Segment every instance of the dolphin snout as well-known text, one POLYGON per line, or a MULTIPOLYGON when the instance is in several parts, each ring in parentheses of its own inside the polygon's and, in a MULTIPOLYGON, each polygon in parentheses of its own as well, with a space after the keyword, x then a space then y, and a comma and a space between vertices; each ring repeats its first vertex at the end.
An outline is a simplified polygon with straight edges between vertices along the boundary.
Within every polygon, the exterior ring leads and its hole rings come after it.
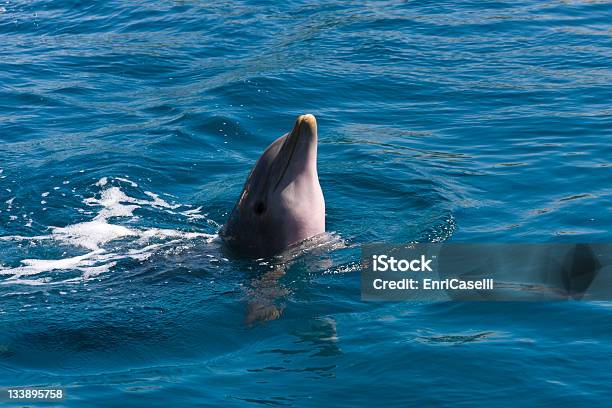
POLYGON ((311 114, 303 114, 305 115, 300 115, 298 118, 298 123, 300 127, 304 127, 314 131, 316 131, 317 124, 315 116, 311 114))
POLYGON ((317 122, 315 116, 310 114, 299 115, 296 121, 293 129, 289 137, 291 143, 297 143, 305 145, 317 145, 317 122))
POLYGON ((317 124, 315 116, 311 114, 306 114, 304 115, 300 115, 297 120, 297 127, 299 130, 300 136, 307 136, 305 135, 313 136, 317 136, 317 124))

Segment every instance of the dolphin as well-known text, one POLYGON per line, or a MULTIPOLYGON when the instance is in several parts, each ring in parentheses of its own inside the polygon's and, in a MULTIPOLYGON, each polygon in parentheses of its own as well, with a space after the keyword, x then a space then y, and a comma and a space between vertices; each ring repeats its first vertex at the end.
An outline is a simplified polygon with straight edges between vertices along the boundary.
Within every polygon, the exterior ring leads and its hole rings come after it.
POLYGON ((249 174, 241 194, 227 222, 221 229, 219 234, 231 250, 250 257, 260 258, 279 254, 289 247, 314 236, 325 232, 325 203, 317 172, 317 123, 314 115, 306 114, 298 117, 291 132, 282 136, 271 143, 258 160, 249 174))

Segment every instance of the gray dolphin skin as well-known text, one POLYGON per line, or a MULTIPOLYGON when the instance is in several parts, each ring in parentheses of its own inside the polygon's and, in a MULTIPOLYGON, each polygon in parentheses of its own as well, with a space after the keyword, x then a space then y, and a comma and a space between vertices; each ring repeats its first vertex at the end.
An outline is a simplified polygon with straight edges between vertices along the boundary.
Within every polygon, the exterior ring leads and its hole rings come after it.
POLYGON ((220 231, 220 235, 231 249, 240 254, 252 257, 266 257, 281 253, 286 248, 325 231, 325 204, 317 173, 317 123, 314 115, 306 114, 298 117, 291 132, 275 140, 264 152, 258 160, 247 179, 242 192, 227 222, 220 231))

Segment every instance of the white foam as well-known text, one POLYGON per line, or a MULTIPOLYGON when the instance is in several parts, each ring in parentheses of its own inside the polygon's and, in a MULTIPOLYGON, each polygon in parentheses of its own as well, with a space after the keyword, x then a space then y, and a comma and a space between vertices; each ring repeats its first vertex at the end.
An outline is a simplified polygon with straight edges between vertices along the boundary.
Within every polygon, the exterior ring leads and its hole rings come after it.
POLYGON ((108 181, 107 177, 103 177, 98 180, 98 182, 94 185, 101 187, 106 185, 108 181))
POLYGON ((52 282, 50 278, 46 277, 35 279, 8 279, 0 282, 0 284, 13 284, 17 283, 21 285, 37 286, 44 285, 51 285, 60 283, 64 282, 52 282))
MULTIPOLYGON (((83 203, 91 207, 97 207, 97 213, 92 220, 61 227, 50 227, 50 234, 27 237, 18 235, 8 236, 0 236, 0 241, 51 241, 61 245, 70 245, 77 251, 85 249, 86 253, 74 256, 69 256, 58 259, 23 259, 20 266, 12 267, 4 267, 0 264, 0 276, 9 276, 0 283, 5 284, 43 285, 48 284, 80 282, 110 271, 122 259, 130 258, 143 261, 149 258, 163 247, 177 246, 187 240, 204 240, 211 243, 218 235, 161 228, 148 228, 120 225, 117 221, 133 223, 139 218, 134 215, 134 211, 145 206, 172 214, 176 214, 173 210, 184 206, 180 204, 171 204, 162 199, 155 193, 143 191, 152 200, 140 199, 129 196, 118 187, 114 186, 102 190, 97 196, 84 199, 83 203), (82 276, 65 279, 54 277, 29 278, 50 271, 80 271, 82 276)), ((199 213, 201 206, 193 210, 184 211, 184 216, 205 217, 199 213)), ((104 176, 95 185, 102 188, 108 186, 110 180, 104 176)), ((127 183, 134 187, 138 185, 125 178, 114 178, 127 183)), ((82 214, 92 213, 78 208, 78 212, 82 214)), ((14 197, 7 201, 9 209, 13 202, 14 197)), ((45 198, 49 193, 42 193, 45 198)), ((32 219, 27 225, 32 226, 32 219)))
POLYGON ((181 207, 181 205, 179 204, 172 205, 168 203, 164 200, 160 198, 157 194, 148 191, 144 191, 144 194, 154 199, 149 204, 155 207, 156 206, 166 208, 175 209, 181 207))
POLYGON ((190 219, 201 219, 206 218, 206 214, 201 214, 202 207, 201 206, 194 209, 192 209, 180 212, 180 214, 185 216, 190 219))
POLYGON ((211 234, 191 232, 187 232, 169 229, 165 229, 151 228, 153 229, 148 229, 141 232, 141 240, 148 240, 152 238, 184 238, 186 239, 203 238, 210 240, 216 236, 211 234))
POLYGON ((52 239, 52 237, 47 235, 41 236, 29 236, 14 235, 10 236, 0 236, 0 241, 35 241, 48 239, 52 239))
POLYGON ((99 275, 106 272, 111 271, 109 270, 117 264, 117 261, 112 261, 105 264, 99 266, 85 267, 79 268, 83 271, 82 280, 86 280, 99 275))
MULTIPOLYGON (((161 248, 162 244, 152 244, 139 249, 132 249, 128 251, 129 257, 136 260, 143 261, 151 257, 156 249, 161 248)), ((177 241, 172 241, 166 244, 172 244, 177 241)))
POLYGON ((121 181, 130 184, 132 187, 137 188, 138 186, 138 184, 126 178, 116 177, 115 176, 115 180, 121 181))
POLYGON ((94 221, 81 223, 72 225, 62 228, 53 228, 54 239, 68 243, 77 246, 92 250, 97 250, 103 245, 111 241, 130 236, 136 236, 140 234, 136 231, 123 226, 110 224, 103 220, 98 220, 94 219, 94 221))
POLYGON ((35 275, 47 271, 77 269, 80 266, 90 266, 94 262, 90 259, 94 256, 103 252, 103 250, 98 250, 82 255, 61 259, 52 260, 30 259, 25 259, 21 261, 22 265, 15 268, 0 269, 0 275, 13 275, 13 278, 17 278, 23 276, 35 275))
POLYGON ((100 199, 93 198, 88 198, 84 200, 84 203, 90 206, 102 206, 103 208, 94 219, 97 220, 105 220, 111 217, 129 217, 133 216, 133 211, 140 207, 134 203, 139 201, 128 196, 117 187, 112 187, 103 191, 100 199), (127 205, 121 203, 131 203, 127 205))
POLYGON ((89 198, 84 201, 87 205, 94 206, 101 206, 105 208, 98 214, 97 219, 106 219, 110 217, 128 217, 133 216, 133 211, 141 206, 150 206, 157 208, 175 209, 182 206, 178 204, 171 205, 156 194, 145 190, 144 194, 152 198, 153 201, 138 199, 128 196, 118 187, 111 187, 101 192, 101 199, 89 198))

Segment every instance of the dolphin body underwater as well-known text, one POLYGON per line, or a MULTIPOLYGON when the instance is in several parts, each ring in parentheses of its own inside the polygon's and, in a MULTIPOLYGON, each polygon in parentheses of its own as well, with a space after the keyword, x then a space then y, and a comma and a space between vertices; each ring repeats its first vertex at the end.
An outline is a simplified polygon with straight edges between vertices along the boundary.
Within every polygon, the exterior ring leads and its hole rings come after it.
POLYGON ((314 115, 306 114, 298 117, 291 132, 277 139, 271 143, 258 160, 248 176, 242 192, 227 222, 221 229, 219 234, 231 250, 250 257, 260 258, 280 254, 286 249, 311 237, 325 232, 325 203, 317 172, 317 123, 314 115))

